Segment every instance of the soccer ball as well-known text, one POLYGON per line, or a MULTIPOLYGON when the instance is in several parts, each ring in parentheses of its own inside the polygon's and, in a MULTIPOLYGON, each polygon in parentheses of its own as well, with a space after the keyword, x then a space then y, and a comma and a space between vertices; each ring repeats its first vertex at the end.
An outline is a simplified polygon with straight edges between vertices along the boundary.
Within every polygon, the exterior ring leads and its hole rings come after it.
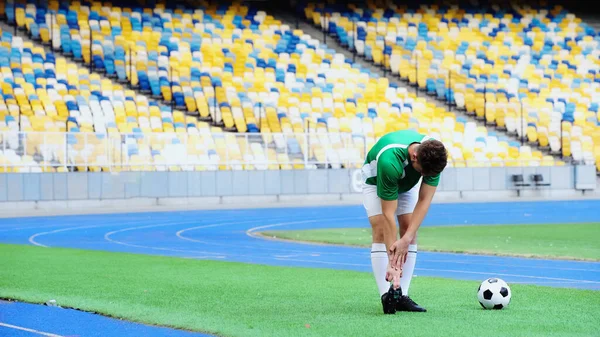
POLYGON ((510 302, 511 298, 511 292, 510 288, 506 282, 501 279, 495 278, 489 278, 482 282, 479 287, 478 292, 478 298, 479 302, 484 309, 502 309, 508 306, 510 302))

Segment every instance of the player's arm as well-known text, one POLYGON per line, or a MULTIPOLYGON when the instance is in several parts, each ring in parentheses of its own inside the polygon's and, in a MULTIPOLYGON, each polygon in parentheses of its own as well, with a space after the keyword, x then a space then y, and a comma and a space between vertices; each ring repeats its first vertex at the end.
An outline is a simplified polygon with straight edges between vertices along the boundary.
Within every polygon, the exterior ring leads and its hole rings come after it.
POLYGON ((392 260, 392 264, 401 269, 406 257, 409 245, 415 238, 417 231, 424 219, 428 211, 437 187, 428 184, 425 180, 421 185, 419 193, 418 201, 412 214, 410 222, 406 232, 402 235, 401 239, 394 243, 392 260))
POLYGON ((394 289, 398 289, 400 286, 401 271, 392 263, 394 254, 393 247, 397 237, 396 217, 395 216, 398 202, 397 198, 393 200, 387 200, 381 199, 382 207, 382 211, 384 219, 383 224, 383 234, 384 242, 388 256, 388 264, 386 274, 386 279, 388 282, 392 282, 394 289))
POLYGON ((384 226, 383 230, 384 242, 389 255, 390 249, 396 240, 397 236, 396 215, 395 215, 398 203, 398 199, 391 200, 387 200, 381 199, 382 207, 382 211, 384 219, 384 226))
POLYGON ((418 200, 414 210, 407 230, 403 236, 409 243, 415 238, 417 231, 424 219, 430 207, 432 200, 437 188, 436 186, 432 186, 425 183, 423 183, 420 188, 418 200))

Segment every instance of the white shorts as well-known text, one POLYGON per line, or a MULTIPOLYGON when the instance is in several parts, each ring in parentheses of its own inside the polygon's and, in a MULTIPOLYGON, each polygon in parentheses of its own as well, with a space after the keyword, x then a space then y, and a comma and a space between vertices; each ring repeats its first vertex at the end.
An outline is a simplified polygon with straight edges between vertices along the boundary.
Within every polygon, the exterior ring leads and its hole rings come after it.
MULTIPOLYGON (((363 205, 369 217, 382 214, 381 200, 377 195, 377 187, 373 185, 363 184, 362 192, 363 196, 363 205)), ((417 203, 421 184, 421 179, 411 190, 404 193, 400 193, 398 197, 398 205, 396 211, 396 215, 400 215, 413 213, 415 207, 417 203)))

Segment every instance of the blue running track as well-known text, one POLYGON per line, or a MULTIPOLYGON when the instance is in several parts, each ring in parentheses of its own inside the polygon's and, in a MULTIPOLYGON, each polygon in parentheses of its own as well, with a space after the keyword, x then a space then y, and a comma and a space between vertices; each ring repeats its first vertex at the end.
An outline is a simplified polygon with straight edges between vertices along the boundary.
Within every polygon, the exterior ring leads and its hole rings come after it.
MULTIPOLYGON (((296 243, 262 239, 255 235, 258 231, 272 229, 299 229, 349 227, 369 227, 362 205, 334 207, 286 208, 113 214, 44 217, 11 219, 0 219, 0 243, 29 244, 47 247, 64 247, 171 256, 194 259, 209 259, 286 266, 344 269, 370 272, 369 249, 296 243)), ((480 280, 492 276, 500 277, 511 283, 524 283, 560 287, 570 287, 600 290, 600 263, 425 252, 420 251, 416 271, 417 276, 432 276, 471 280, 480 280)), ((485 203, 467 204, 435 204, 422 226, 562 223, 600 222, 600 201, 485 203)), ((0 305, 0 323, 19 325, 25 323, 11 309, 26 317, 34 310, 44 311, 56 309, 23 304, 23 308, 9 309, 10 305, 0 305)), ((173 335, 159 331, 139 330, 136 335, 159 336, 202 336, 185 332, 172 330, 173 335)), ((80 336, 97 336, 87 329, 68 332, 80 336)), ((63 336, 50 324, 35 327, 63 336)), ((99 323, 94 321, 99 316, 76 312, 93 317, 89 318, 91 326, 99 323)), ((128 323, 143 329, 152 328, 142 325, 128 323)))
POLYGON ((104 337, 108 336, 129 337, 151 336, 156 337, 199 337, 207 335, 161 327, 149 326, 110 318, 80 311, 31 304, 0 301, 0 336, 6 337, 11 336, 55 336, 104 337))

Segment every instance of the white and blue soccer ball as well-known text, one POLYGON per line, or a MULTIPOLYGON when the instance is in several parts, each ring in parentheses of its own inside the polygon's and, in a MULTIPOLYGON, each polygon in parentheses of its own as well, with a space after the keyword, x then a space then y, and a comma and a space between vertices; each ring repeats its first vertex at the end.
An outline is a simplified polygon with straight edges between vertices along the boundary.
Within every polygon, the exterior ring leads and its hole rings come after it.
POLYGON ((510 302, 512 293, 510 288, 506 282, 501 279, 497 278, 488 278, 481 283, 478 290, 478 294, 477 294, 479 302, 484 309, 502 309, 508 306, 510 302))

